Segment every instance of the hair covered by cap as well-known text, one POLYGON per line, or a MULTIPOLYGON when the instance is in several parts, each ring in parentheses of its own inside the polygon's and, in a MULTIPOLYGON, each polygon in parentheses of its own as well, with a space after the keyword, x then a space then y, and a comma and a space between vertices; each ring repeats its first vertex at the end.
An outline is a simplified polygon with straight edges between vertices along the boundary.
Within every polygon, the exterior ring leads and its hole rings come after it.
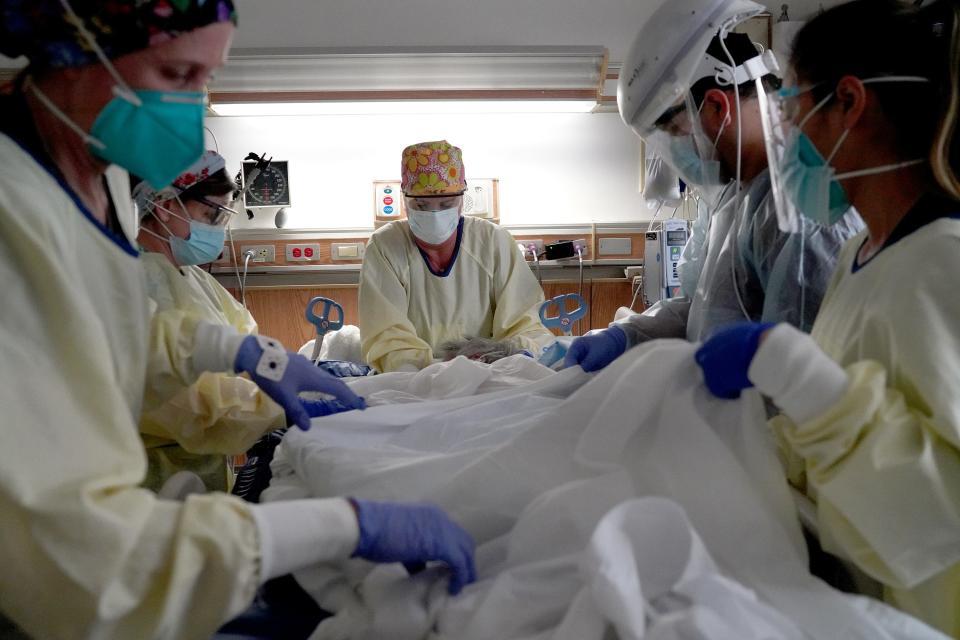
MULTIPOLYGON (((219 22, 237 22, 233 0, 66 0, 109 59, 163 43, 196 29, 219 22)), ((25 55, 33 68, 62 68, 82 66, 96 62, 96 56, 70 17, 63 0, 0 0, 0 54, 14 58, 25 55)))
POLYGON ((464 166, 460 149, 444 140, 418 143, 407 147, 402 153, 401 180, 401 187, 404 194, 425 196, 434 195, 460 195, 466 190, 464 166))
POLYGON ((138 207, 141 218, 152 213, 154 202, 172 199, 225 169, 225 159, 218 153, 208 149, 197 161, 186 170, 169 186, 160 190, 156 190, 145 181, 141 181, 133 188, 133 198, 138 207))

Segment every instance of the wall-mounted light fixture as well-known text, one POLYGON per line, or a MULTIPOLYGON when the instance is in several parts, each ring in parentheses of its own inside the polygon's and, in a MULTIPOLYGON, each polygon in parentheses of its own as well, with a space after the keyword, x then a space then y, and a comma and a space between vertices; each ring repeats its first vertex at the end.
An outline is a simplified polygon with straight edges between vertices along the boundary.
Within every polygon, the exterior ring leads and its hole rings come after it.
POLYGON ((210 108, 215 115, 300 115, 476 113, 587 112, 596 109, 606 74, 607 52, 604 47, 526 47, 522 48, 292 49, 242 49, 233 51, 228 62, 210 86, 210 108))

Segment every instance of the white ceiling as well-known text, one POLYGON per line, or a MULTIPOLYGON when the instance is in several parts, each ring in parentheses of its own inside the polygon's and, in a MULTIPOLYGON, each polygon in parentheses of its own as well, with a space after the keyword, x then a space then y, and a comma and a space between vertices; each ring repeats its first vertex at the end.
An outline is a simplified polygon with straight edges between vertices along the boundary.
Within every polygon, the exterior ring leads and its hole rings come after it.
MULTIPOLYGON (((270 0, 236 0, 240 23, 234 47, 461 46, 588 45, 607 46, 613 61, 621 61, 639 28, 663 0, 270 0)), ((792 18, 803 18, 817 5, 816 0, 787 0, 798 12, 792 18)), ((780 0, 766 0, 765 4, 780 13, 780 0)))
MULTIPOLYGON (((605 46, 611 51, 611 61, 621 61, 637 30, 663 0, 236 0, 240 24, 234 47, 277 47, 482 46, 578 45, 605 46)), ((788 0, 792 19, 804 19, 820 5, 819 0, 788 0)), ((781 0, 762 0, 777 17, 780 13, 781 0)), ((839 0, 823 0, 825 6, 837 4, 839 0)))

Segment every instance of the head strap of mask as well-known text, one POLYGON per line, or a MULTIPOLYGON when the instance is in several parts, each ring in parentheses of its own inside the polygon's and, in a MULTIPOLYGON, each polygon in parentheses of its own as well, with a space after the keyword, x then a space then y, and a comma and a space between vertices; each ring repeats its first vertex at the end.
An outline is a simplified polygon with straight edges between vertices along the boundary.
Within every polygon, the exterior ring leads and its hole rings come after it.
MULTIPOLYGON (((156 213, 158 208, 168 214, 178 218, 190 224, 197 222, 188 217, 190 215, 184 216, 176 213, 170 209, 159 205, 157 201, 153 201, 149 207, 149 213, 163 228, 169 235, 165 238, 143 225, 139 226, 141 230, 164 242, 170 242, 170 237, 175 235, 172 231, 156 213)), ((175 194, 174 198, 186 214, 187 209, 179 196, 175 194)))
MULTIPOLYGON (((95 37, 85 26, 81 18, 75 13, 67 0, 60 0, 65 12, 66 20, 74 26, 114 80, 112 91, 115 95, 139 107, 142 103, 141 99, 127 84, 114 66, 109 60, 97 42, 95 37)), ((106 144, 81 128, 36 86, 29 75, 24 80, 24 87, 32 92, 36 97, 54 116, 75 133, 88 145, 101 150, 106 149, 106 144)))
MULTIPOLYGON (((704 54, 690 82, 690 87, 705 78, 712 78, 719 86, 738 86, 769 74, 780 76, 780 67, 772 50, 767 50, 736 66, 732 57, 728 53, 729 60, 725 62, 708 53, 704 54)), ((726 52, 725 37, 729 29, 721 35, 720 42, 726 52)), ((733 24, 730 28, 737 25, 733 24)))
POLYGON ((742 154, 742 122, 739 87, 748 81, 756 81, 769 74, 780 76, 780 67, 772 50, 760 51, 757 56, 738 64, 728 49, 726 43, 726 38, 736 26, 744 20, 742 16, 734 16, 725 22, 719 32, 719 42, 728 60, 723 62, 706 51, 695 71, 690 83, 691 87, 702 79, 711 78, 719 87, 733 87, 737 118, 737 166, 735 175, 738 193, 741 187, 742 154))
POLYGON ((141 106, 142 102, 133 90, 127 84, 98 44, 94 35, 87 29, 82 20, 74 11, 67 0, 59 0, 65 11, 67 21, 71 23, 92 50, 114 80, 113 93, 120 97, 137 106, 141 106))
MULTIPOLYGON (((925 159, 914 159, 897 163, 879 166, 835 175, 834 179, 842 180, 876 174, 916 165, 924 163, 925 159)), ((930 83, 931 79, 920 76, 894 76, 882 76, 861 80, 861 84, 898 83, 930 83)), ((813 115, 821 109, 835 97, 835 92, 831 92, 820 101, 797 125, 801 131, 813 115)), ((847 128, 838 139, 830 153, 825 159, 826 164, 830 165, 841 147, 846 140, 851 130, 847 128)))

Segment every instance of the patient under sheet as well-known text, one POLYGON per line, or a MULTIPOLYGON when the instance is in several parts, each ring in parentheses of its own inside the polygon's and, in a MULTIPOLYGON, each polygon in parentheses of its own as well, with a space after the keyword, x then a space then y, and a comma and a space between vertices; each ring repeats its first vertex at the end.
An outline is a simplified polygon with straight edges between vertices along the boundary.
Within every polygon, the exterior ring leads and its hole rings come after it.
MULTIPOLYGON (((430 501, 442 506, 476 538, 479 579, 456 597, 446 595, 446 569, 435 565, 411 578, 400 565, 375 566, 358 559, 299 572, 296 580, 326 609, 337 614, 320 624, 313 639, 382 638, 577 640, 714 638, 746 640, 765 638, 871 639, 941 638, 945 637, 879 602, 841 594, 809 574, 803 541, 788 491, 766 427, 762 399, 752 391, 738 401, 721 401, 707 393, 693 358, 695 345, 680 341, 655 341, 634 349, 592 378, 577 368, 539 376, 522 361, 512 373, 514 387, 496 389, 496 380, 514 358, 491 365, 444 363, 392 383, 386 375, 356 380, 350 384, 373 385, 385 377, 383 392, 419 396, 428 389, 417 386, 416 375, 426 375, 462 396, 387 406, 316 419, 310 432, 289 431, 273 464, 274 480, 264 500, 350 495, 369 499, 430 501), (474 366, 492 371, 480 384, 474 366), (469 372, 475 382, 454 382, 469 372)), ((379 393, 369 385, 368 398, 379 393)))

